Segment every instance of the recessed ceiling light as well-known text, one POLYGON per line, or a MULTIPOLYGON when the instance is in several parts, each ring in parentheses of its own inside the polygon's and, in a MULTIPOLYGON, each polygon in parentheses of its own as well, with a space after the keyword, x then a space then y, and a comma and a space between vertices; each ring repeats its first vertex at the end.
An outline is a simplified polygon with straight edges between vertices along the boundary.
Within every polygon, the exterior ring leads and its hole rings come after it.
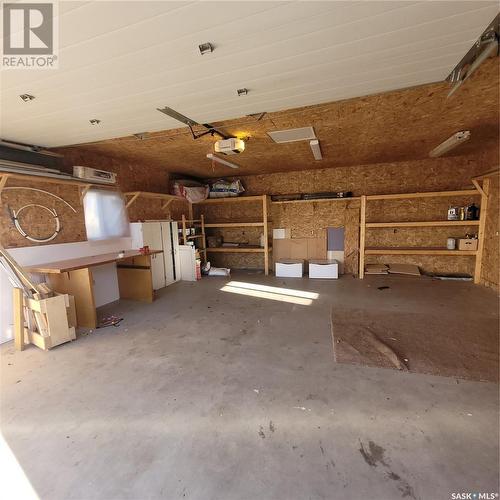
POLYGON ((21 94, 19 97, 25 102, 29 102, 35 99, 35 96, 28 94, 21 94))
POLYGON ((198 45, 201 56, 202 55, 213 52, 214 51, 214 47, 211 43, 208 42, 198 45))
POLYGON ((90 119, 89 122, 93 125, 99 125, 101 122, 101 120, 97 119, 90 119))
POLYGON ((248 94, 248 89, 244 88, 240 88, 242 89, 237 89, 237 92, 238 96, 243 96, 248 94))

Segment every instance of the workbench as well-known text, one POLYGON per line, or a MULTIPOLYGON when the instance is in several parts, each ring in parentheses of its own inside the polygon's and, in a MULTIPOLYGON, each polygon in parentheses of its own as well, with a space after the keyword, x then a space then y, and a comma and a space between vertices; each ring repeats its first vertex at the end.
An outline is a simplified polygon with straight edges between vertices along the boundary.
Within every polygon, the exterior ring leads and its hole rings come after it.
POLYGON ((94 294, 94 282, 92 274, 92 267, 113 263, 117 263, 117 273, 120 298, 152 302, 154 298, 154 294, 151 270, 151 260, 163 252, 154 250, 145 255, 136 250, 124 251, 124 257, 118 257, 118 252, 78 258, 24 267, 28 272, 46 274, 49 285, 55 292, 73 295, 75 302, 77 323, 79 327, 97 328, 97 315, 94 294))

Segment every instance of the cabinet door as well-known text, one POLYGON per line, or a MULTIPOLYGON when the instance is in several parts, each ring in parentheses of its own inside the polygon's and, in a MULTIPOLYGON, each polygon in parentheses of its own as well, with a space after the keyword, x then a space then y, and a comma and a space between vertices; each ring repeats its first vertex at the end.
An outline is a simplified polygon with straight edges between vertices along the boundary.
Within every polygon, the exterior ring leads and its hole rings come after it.
POLYGON ((172 250, 175 273, 175 281, 181 281, 181 271, 179 251, 178 222, 170 222, 171 227, 173 246, 172 250))
POLYGON ((176 280, 174 276, 174 265, 173 246, 171 224, 168 222, 163 222, 161 225, 162 235, 163 255, 165 270, 165 282, 166 286, 167 286, 175 282, 176 280))
POLYGON ((153 285, 153 289, 156 290, 165 287, 165 272, 163 254, 159 253, 160 254, 155 254, 151 255, 151 269, 153 285))
MULTIPOLYGON (((149 222, 143 224, 143 231, 144 245, 148 245, 151 250, 163 250, 162 234, 161 229, 161 223, 157 222, 149 222)), ((153 254, 151 257, 151 267, 153 282, 153 289, 157 290, 165 286, 165 271, 163 254, 153 254)))

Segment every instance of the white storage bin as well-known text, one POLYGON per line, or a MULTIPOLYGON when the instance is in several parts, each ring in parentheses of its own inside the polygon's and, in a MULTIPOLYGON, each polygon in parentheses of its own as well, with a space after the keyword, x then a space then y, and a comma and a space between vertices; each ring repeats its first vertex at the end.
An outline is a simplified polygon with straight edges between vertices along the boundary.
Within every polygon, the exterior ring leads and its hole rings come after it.
POLYGON ((285 259, 281 259, 275 263, 275 277, 302 277, 303 273, 304 261, 302 260, 285 259))
POLYGON ((309 278, 337 279, 338 279, 338 268, 339 266, 337 260, 309 260, 309 278))

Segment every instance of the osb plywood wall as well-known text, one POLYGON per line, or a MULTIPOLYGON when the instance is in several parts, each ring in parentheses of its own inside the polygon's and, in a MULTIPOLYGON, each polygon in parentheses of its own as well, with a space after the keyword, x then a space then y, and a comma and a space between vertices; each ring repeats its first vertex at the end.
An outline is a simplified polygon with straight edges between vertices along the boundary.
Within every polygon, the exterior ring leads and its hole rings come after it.
MULTIPOLYGON (((49 244, 74 242, 86 240, 86 236, 83 211, 77 187, 49 183, 40 181, 32 182, 9 180, 8 186, 32 187, 45 190, 59 196, 72 205, 77 210, 77 214, 59 201, 45 194, 26 190, 3 190, 0 217, 0 236, 2 244, 7 247, 16 247, 36 245, 23 237, 14 227, 9 214, 9 208, 17 210, 23 206, 31 203, 40 204, 56 210, 61 220, 61 232, 49 244)), ((65 148, 57 151, 64 155, 64 169, 71 172, 73 165, 84 165, 103 169, 117 173, 118 187, 122 192, 141 190, 142 191, 168 192, 169 174, 163 170, 107 157, 103 155, 84 153, 73 148, 65 148)), ((31 236, 44 237, 53 233, 55 225, 49 213, 35 208, 27 208, 20 220, 21 225, 31 236)), ((139 199, 130 207, 129 216, 131 221, 150 219, 168 218, 170 214, 169 210, 162 210, 162 200, 139 199)), ((179 210, 185 204, 174 202, 173 207, 179 210)))
MULTIPOLYGON (((28 190, 3 190, 2 195, 2 203, 0 207, 0 241, 6 247, 17 247, 37 245, 23 237, 15 228, 11 220, 10 210, 18 210, 22 207, 29 204, 39 204, 56 211, 59 217, 61 225, 60 233, 49 244, 82 241, 86 239, 83 211, 80 201, 77 187, 38 182, 27 182, 16 180, 9 180, 7 187, 21 186, 45 190, 62 198, 76 209, 78 213, 75 213, 63 203, 46 194, 28 190)), ((19 221, 21 226, 31 237, 45 238, 51 235, 55 229, 55 223, 51 215, 46 211, 37 207, 29 207, 20 214, 19 221)))
POLYGON ((498 175, 490 177, 489 204, 488 212, 489 216, 486 221, 485 240, 485 250, 483 255, 482 280, 484 284, 498 290, 499 286, 499 260, 500 256, 499 239, 499 217, 500 203, 499 199, 500 179, 498 175))
MULTIPOLYGON (((383 194, 426 191, 472 189, 471 177, 492 169, 498 162, 498 150, 492 149, 477 155, 372 165, 241 177, 247 195, 302 193, 326 191, 352 191, 354 196, 365 194, 383 194)), ((359 201, 312 202, 295 204, 271 204, 271 215, 274 227, 289 227, 293 238, 313 236, 324 236, 327 227, 345 226, 346 272, 356 273, 358 260, 359 218, 359 201)), ((418 220, 446 219, 448 205, 466 205, 473 201, 478 202, 478 197, 450 199, 421 199, 417 201, 373 202, 367 215, 371 221, 418 220)), ((419 245, 424 246, 445 246, 447 237, 457 237, 478 229, 473 228, 439 228, 411 230, 405 229, 370 231, 367 244, 377 246, 419 245)), ((458 258, 399 256, 384 256, 382 260, 396 262, 415 263, 425 271, 473 273, 473 260, 469 257, 458 258)), ((488 223, 488 235, 485 252, 488 256, 484 279, 498 285, 498 217, 493 208, 488 223)), ((254 208, 246 204, 231 205, 230 211, 224 206, 202 208, 208 220, 222 220, 225 216, 235 220, 250 220, 259 218, 254 208)), ((211 258, 214 264, 238 267, 261 267, 263 258, 256 256, 243 256, 217 255, 211 258)), ((491 187, 492 199, 498 199, 498 185, 491 187)), ((377 257, 370 256, 370 261, 377 262, 377 257)))
MULTIPOLYGON (((451 86, 446 82, 425 85, 340 101, 266 113, 261 119, 245 116, 213 124, 227 134, 243 138, 249 137, 244 154, 232 159, 240 168, 239 175, 262 174, 270 172, 284 172, 412 160, 426 158, 430 150, 459 130, 471 130, 471 140, 449 154, 454 156, 477 153, 497 143, 499 130, 499 70, 497 57, 483 63, 451 98, 446 99, 451 86), (321 162, 315 161, 307 141, 279 144, 273 142, 266 132, 313 125, 324 155, 321 162)), ((218 164, 212 166, 205 155, 212 150, 215 139, 208 135, 194 141, 188 128, 180 124, 177 129, 150 132, 144 140, 131 136, 78 145, 80 149, 150 165, 173 172, 202 177, 216 177, 228 174, 228 169, 218 164)))

